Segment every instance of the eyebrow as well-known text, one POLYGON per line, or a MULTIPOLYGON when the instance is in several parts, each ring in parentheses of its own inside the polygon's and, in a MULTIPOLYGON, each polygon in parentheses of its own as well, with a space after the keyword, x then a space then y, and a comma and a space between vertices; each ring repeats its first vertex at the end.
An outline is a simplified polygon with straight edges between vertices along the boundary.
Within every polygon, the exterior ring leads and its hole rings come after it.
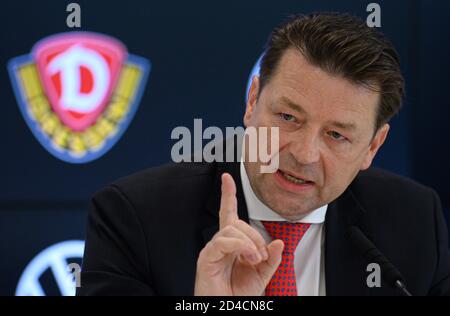
POLYGON ((352 123, 344 123, 336 121, 332 121, 331 123, 330 121, 330 125, 343 129, 347 130, 352 131, 356 129, 356 125, 352 123))
MULTIPOLYGON (((278 100, 282 103, 286 105, 293 110, 302 114, 308 115, 307 114, 307 112, 298 104, 294 102, 288 98, 284 96, 278 100)), ((329 124, 338 128, 344 129, 347 130, 352 131, 356 129, 356 124, 352 123, 347 123, 336 121, 330 121, 329 124)))
POLYGON ((284 104, 291 108, 291 109, 295 111, 303 114, 307 114, 305 110, 298 104, 294 102, 288 98, 284 96, 280 98, 279 101, 284 104))

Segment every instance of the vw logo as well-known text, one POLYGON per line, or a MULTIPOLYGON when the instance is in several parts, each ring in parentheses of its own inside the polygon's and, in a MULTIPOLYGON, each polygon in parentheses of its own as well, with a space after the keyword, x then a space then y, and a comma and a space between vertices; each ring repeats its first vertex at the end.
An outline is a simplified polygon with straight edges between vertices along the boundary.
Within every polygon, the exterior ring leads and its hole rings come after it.
POLYGON ((42 274, 49 269, 55 279, 61 295, 66 296, 71 296, 75 295, 76 285, 74 278, 74 273, 79 274, 80 270, 76 271, 76 264, 68 262, 68 259, 78 258, 82 258, 84 250, 84 241, 78 240, 71 240, 58 243, 47 248, 42 251, 29 263, 20 277, 16 291, 16 296, 46 296, 45 292, 39 281, 42 274))

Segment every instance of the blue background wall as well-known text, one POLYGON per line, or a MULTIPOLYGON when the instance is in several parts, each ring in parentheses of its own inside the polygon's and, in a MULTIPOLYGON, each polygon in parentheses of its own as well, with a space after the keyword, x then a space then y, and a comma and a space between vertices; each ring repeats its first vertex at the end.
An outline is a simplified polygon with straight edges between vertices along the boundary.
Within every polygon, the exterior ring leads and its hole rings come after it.
MULTIPOLYGON (((336 11, 352 13, 365 19, 368 1, 273 1, 263 0, 229 1, 77 1, 82 9, 82 31, 100 32, 117 38, 125 43, 130 53, 150 59, 152 63, 152 70, 136 116, 118 143, 102 158, 83 165, 68 164, 53 157, 36 141, 19 111, 6 70, 8 59, 28 53, 37 40, 52 34, 71 31, 66 25, 66 5, 72 1, 16 1, 2 2, 0 13, 0 92, 1 99, 0 210, 0 294, 13 295, 21 274, 26 266, 42 249, 64 240, 84 238, 84 225, 89 199, 95 191, 118 177, 169 161, 172 142, 170 135, 173 128, 181 125, 192 126, 194 118, 202 118, 204 126, 216 125, 220 127, 241 125, 244 108, 245 90, 249 74, 272 28, 290 14, 317 11, 336 11)), ((448 34, 450 30, 450 1, 377 1, 381 6, 382 31, 392 40, 400 55, 407 84, 407 95, 402 112, 393 119, 390 136, 376 160, 376 165, 410 177, 437 190, 446 209, 450 209, 449 163, 450 109, 450 44, 448 34)), ((54 280, 43 275, 42 280, 47 294, 57 294, 54 280)))

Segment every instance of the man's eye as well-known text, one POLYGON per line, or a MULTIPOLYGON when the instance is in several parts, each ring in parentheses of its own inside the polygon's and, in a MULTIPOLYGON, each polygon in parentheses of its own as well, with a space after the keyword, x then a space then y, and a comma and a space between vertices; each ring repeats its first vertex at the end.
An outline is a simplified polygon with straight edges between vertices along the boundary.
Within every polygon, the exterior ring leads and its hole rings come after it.
POLYGON ((284 113, 281 113, 280 115, 283 120, 292 122, 295 121, 295 117, 292 115, 284 113))
POLYGON ((345 140, 346 138, 342 135, 339 133, 335 131, 332 131, 328 133, 333 139, 338 140, 345 140))

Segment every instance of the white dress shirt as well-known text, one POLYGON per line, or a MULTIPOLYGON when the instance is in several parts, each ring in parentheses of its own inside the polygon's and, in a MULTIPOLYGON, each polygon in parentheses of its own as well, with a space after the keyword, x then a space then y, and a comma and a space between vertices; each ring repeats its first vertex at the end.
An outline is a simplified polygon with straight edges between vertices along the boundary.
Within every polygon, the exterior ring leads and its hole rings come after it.
MULTIPOLYGON (((310 223, 311 225, 301 240, 294 253, 294 264, 297 286, 297 292, 299 296, 325 296, 325 277, 323 249, 324 249, 324 225, 325 217, 328 205, 324 205, 310 213, 301 219, 293 222, 310 223)), ((289 221, 272 210, 258 199, 251 186, 243 162, 241 161, 240 171, 241 175, 241 181, 249 215, 250 225, 256 229, 269 244, 272 239, 264 227, 261 221, 289 221)))

